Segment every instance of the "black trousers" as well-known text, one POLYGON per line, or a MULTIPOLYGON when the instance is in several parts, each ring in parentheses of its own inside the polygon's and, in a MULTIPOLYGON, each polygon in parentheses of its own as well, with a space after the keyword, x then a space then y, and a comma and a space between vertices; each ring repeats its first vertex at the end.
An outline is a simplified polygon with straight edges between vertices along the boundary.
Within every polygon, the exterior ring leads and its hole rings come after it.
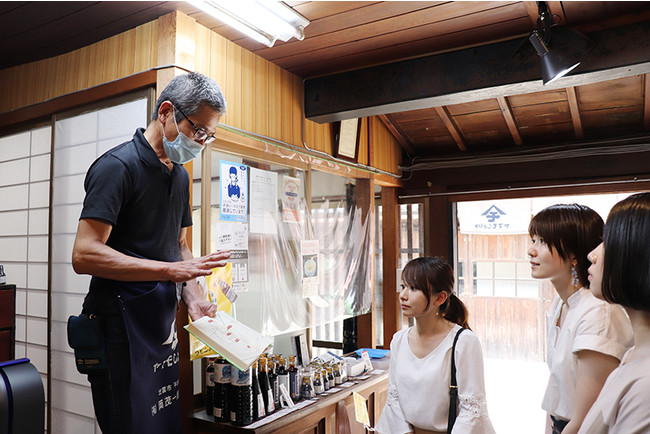
POLYGON ((93 403, 97 420, 103 434, 131 434, 131 408, 130 385, 131 376, 129 346, 127 334, 122 317, 118 314, 103 316, 103 325, 104 337, 106 345, 107 367, 106 371, 99 373, 89 374, 88 379, 91 384, 93 403))

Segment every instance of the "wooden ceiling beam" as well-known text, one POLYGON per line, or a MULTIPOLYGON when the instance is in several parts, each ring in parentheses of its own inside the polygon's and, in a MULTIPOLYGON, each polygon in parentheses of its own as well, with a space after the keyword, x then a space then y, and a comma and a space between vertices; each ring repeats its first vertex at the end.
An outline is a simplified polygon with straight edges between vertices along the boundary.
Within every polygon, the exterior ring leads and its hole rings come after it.
POLYGON ((456 144, 461 151, 467 151, 467 148, 461 132, 457 125, 453 120, 446 107, 435 107, 436 112, 440 117, 451 135, 456 143, 456 144))
POLYGON ((637 75, 650 73, 650 22, 646 21, 622 27, 597 31, 587 34, 595 43, 595 47, 573 74, 545 86, 541 82, 541 70, 538 56, 532 55, 523 61, 513 56, 523 38, 477 47, 381 65, 305 80, 305 114, 310 120, 321 123, 357 117, 362 117, 449 105, 485 99, 564 88, 637 75))
POLYGON ((570 112, 576 139, 584 139, 584 132, 581 120, 581 116, 578 103, 576 91, 575 87, 570 87, 566 89, 570 112))
POLYGON ((378 118, 383 124, 391 133, 395 139, 399 142, 402 147, 411 158, 417 154, 411 145, 397 125, 393 123, 387 115, 379 115, 378 118))
POLYGON ((537 1, 525 1, 523 2, 526 8, 527 13, 530 18, 531 22, 531 29, 532 29, 536 28, 537 24, 537 20, 539 16, 537 1))
POLYGON ((521 137, 519 131, 517 124, 512 114, 512 111, 508 102, 505 97, 498 97, 497 100, 506 123, 514 141, 515 145, 521 145, 523 142, 521 137))

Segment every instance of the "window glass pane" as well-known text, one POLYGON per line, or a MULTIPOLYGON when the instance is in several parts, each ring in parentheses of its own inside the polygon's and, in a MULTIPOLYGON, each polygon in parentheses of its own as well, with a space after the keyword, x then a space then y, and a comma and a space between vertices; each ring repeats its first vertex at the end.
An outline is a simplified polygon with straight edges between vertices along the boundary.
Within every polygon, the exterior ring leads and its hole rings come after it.
POLYGON ((479 296, 489 296, 493 295, 493 280, 481 279, 475 279, 476 289, 475 294, 479 296))
POLYGON ((515 270, 515 262, 494 262, 494 277, 500 279, 516 279, 515 270))
POLYGON ((528 279, 532 277, 530 275, 531 271, 531 266, 529 262, 517 262, 516 264, 516 268, 517 278, 520 279, 528 279))
POLYGON ((516 294, 515 287, 516 287, 514 279, 510 280, 502 279, 495 279, 494 284, 494 295, 498 297, 514 297, 516 294))
POLYGON ((476 265, 476 277, 479 278, 492 278, 493 276, 493 263, 491 262, 477 262, 476 265))
POLYGON ((517 280, 517 296, 525 298, 533 298, 537 299, 539 296, 539 289, 540 283, 535 280, 517 280))

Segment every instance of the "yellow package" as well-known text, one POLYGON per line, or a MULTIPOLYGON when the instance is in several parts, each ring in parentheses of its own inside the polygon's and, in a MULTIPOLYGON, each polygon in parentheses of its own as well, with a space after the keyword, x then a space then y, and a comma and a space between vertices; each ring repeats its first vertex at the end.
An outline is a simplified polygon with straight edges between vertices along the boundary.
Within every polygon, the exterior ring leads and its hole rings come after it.
MULTIPOLYGON (((212 269, 212 274, 206 277, 204 285, 200 285, 204 291, 204 298, 217 306, 217 311, 224 311, 232 316, 232 302, 223 294, 231 290, 232 282, 232 263, 227 263, 225 267, 212 269)), ((194 360, 209 356, 216 356, 216 353, 212 349, 190 334, 189 338, 190 348, 190 360, 194 360)), ((190 317, 189 321, 192 322, 190 317)))

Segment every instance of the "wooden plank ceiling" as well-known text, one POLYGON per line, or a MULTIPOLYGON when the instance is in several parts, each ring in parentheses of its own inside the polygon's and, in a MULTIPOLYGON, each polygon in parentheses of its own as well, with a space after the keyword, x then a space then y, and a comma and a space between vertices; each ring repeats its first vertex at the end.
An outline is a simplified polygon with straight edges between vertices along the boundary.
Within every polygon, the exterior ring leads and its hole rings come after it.
MULTIPOLYGON (((511 55, 523 57, 521 61, 538 61, 526 38, 536 24, 539 12, 536 2, 506 1, 455 2, 363 1, 288 1, 284 2, 310 20, 303 41, 278 42, 270 48, 253 41, 185 2, 107 2, 0 2, 0 51, 6 54, 0 61, 0 68, 59 54, 123 31, 176 9, 195 18, 198 22, 260 56, 306 79, 315 79, 433 55, 491 46, 506 41, 522 41, 520 48, 511 55)), ((402 108, 397 112, 386 111, 380 116, 402 145, 407 156, 422 158, 448 157, 568 143, 646 133, 650 125, 650 79, 644 73, 612 79, 603 74, 603 80, 532 92, 528 90, 488 98, 476 91, 476 97, 423 107, 413 104, 417 109, 402 108)), ((546 2, 557 25, 570 27, 586 33, 636 24, 650 26, 650 2, 590 1, 546 2)), ((362 107, 364 96, 355 97, 362 107)), ((396 83, 404 81, 404 77, 394 77, 396 83)))
MULTIPOLYGON (((536 25, 538 14, 537 2, 407 2, 322 2, 288 1, 291 7, 310 20, 303 41, 278 42, 270 49, 209 18, 200 17, 212 29, 247 49, 306 79, 325 76, 423 56, 491 44, 506 40, 517 39, 524 41, 523 53, 535 57, 525 38, 536 25)), ((645 96, 646 78, 644 74, 591 84, 420 109, 383 114, 381 118, 399 140, 408 156, 422 158, 443 157, 573 142, 643 133, 648 129, 650 121, 649 106, 645 96)), ((566 25, 587 32, 650 20, 650 2, 547 2, 557 25, 566 25)))

